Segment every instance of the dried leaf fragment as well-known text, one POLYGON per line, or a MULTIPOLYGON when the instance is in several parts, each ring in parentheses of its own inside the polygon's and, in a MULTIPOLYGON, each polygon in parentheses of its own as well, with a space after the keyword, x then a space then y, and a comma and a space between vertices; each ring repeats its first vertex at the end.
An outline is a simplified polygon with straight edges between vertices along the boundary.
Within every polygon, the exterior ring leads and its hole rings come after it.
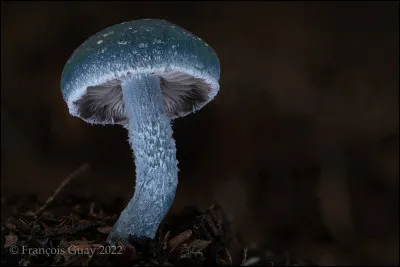
POLYGON ((170 252, 171 252, 175 249, 180 245, 190 238, 192 236, 192 232, 191 230, 187 230, 183 232, 171 239, 168 243, 169 249, 170 247, 170 252))
POLYGON ((102 227, 98 227, 97 229, 100 233, 105 234, 109 234, 111 232, 112 228, 112 226, 100 226, 102 227))
POLYGON ((5 242, 4 247, 5 249, 11 247, 9 246, 15 245, 18 241, 18 237, 12 233, 11 233, 5 236, 5 242))

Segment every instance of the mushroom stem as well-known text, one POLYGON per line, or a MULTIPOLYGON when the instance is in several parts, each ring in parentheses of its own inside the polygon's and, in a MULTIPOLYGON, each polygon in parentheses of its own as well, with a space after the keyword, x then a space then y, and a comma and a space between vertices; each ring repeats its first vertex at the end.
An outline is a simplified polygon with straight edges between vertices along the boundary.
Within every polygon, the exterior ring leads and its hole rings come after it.
POLYGON ((162 94, 159 77, 151 74, 142 74, 129 77, 121 84, 122 88, 125 113, 128 119, 126 125, 129 135, 129 142, 134 153, 136 168, 136 183, 135 194, 121 214, 108 238, 109 242, 113 243, 119 240, 125 243, 131 238, 147 238, 154 239, 159 225, 169 210, 174 199, 177 185, 177 177, 178 173, 175 142, 172 136, 173 133, 169 117, 167 116, 165 106, 162 99, 162 94))

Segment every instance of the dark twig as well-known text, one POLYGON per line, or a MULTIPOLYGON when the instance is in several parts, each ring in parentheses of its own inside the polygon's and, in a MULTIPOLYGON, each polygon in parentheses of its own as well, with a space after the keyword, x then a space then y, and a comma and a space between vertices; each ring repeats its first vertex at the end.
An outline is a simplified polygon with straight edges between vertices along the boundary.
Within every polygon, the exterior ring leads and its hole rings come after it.
POLYGON ((80 176, 84 173, 89 169, 89 165, 90 164, 86 163, 77 169, 66 178, 55 191, 51 197, 47 199, 45 203, 35 212, 35 217, 38 217, 43 210, 50 204, 61 191, 65 186, 69 184, 71 180, 75 179, 76 177, 80 176))

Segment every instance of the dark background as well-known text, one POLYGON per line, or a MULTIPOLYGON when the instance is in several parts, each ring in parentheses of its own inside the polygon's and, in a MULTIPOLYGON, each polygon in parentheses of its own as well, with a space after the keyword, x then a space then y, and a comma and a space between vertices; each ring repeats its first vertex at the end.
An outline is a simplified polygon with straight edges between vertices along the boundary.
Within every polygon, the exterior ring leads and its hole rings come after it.
POLYGON ((221 62, 220 92, 214 100, 199 112, 174 121, 174 134, 177 144, 180 173, 178 192, 171 212, 178 212, 184 205, 195 204, 205 207, 214 202, 221 204, 248 246, 275 246, 290 249, 297 257, 310 259, 320 264, 398 264, 399 153, 399 31, 398 2, 232 2, 11 2, 2 2, 1 25, 1 154, 1 183, 2 203, 7 198, 34 194, 44 201, 66 176, 85 162, 90 163, 91 171, 70 184, 65 190, 89 197, 101 197, 106 201, 118 196, 128 200, 134 191, 134 165, 125 130, 118 126, 92 126, 70 116, 61 95, 60 78, 63 66, 72 53, 85 39, 106 27, 126 21, 144 18, 162 18, 177 24, 206 40, 218 54, 221 62))

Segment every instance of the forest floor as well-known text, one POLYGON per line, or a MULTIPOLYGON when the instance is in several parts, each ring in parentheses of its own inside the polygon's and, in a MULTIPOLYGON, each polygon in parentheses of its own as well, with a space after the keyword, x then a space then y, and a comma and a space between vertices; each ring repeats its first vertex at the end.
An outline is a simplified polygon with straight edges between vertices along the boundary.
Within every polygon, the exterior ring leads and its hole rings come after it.
POLYGON ((34 196, 23 198, 16 198, 2 201, 1 245, 2 249, 1 264, 15 266, 46 266, 50 265, 61 266, 112 266, 116 265, 173 266, 180 266, 184 265, 201 266, 211 265, 218 266, 230 266, 234 265, 251 266, 272 266, 276 265, 288 266, 311 265, 308 261, 293 261, 287 252, 278 254, 255 251, 249 250, 241 244, 240 240, 232 231, 230 224, 219 206, 214 205, 205 210, 194 207, 187 207, 178 214, 168 216, 161 225, 156 238, 152 241, 134 242, 130 245, 126 246, 119 244, 112 246, 107 245, 106 239, 119 213, 123 208, 123 199, 117 199, 111 203, 107 204, 74 196, 64 196, 54 200, 38 213, 36 208, 41 206, 34 196))
POLYGON ((29 196, 1 199, 1 265, 24 266, 111 266, 119 265, 150 266, 180 266, 184 265, 197 266, 303 266, 315 265, 310 262, 301 260, 294 260, 288 251, 282 251, 278 253, 268 250, 248 249, 236 234, 221 208, 217 204, 203 210, 194 206, 187 206, 179 213, 168 215, 161 224, 155 239, 142 241, 134 240, 129 245, 117 244, 110 246, 107 242, 107 237, 120 213, 124 208, 126 204, 123 199, 117 198, 110 202, 97 199, 90 199, 64 193, 63 188, 75 177, 87 170, 88 166, 83 166, 67 178, 43 204, 36 196, 29 196))

